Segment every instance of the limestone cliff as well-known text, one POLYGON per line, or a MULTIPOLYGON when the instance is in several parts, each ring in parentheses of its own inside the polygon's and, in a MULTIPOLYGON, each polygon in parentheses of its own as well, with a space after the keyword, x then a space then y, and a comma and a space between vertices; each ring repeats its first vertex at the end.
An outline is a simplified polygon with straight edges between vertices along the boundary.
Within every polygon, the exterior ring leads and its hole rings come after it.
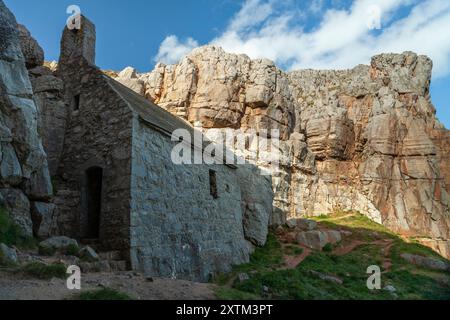
POLYGON ((12 218, 28 236, 33 234, 33 227, 39 227, 42 217, 46 212, 47 204, 52 194, 52 189, 46 155, 44 151, 38 129, 38 112, 34 99, 32 87, 25 64, 31 67, 43 60, 43 54, 33 59, 31 52, 36 49, 37 43, 29 43, 29 47, 22 49, 22 36, 28 35, 23 28, 19 35, 19 27, 14 17, 1 0, 0 1, 0 145, 0 205, 7 208, 12 218), (37 220, 33 225, 32 211, 37 220))
MULTIPOLYGON (((360 65, 351 70, 333 71, 302 70, 286 73, 267 60, 252 60, 244 55, 228 54, 219 48, 207 46, 195 50, 175 65, 158 64, 151 73, 139 74, 129 67, 118 75, 117 80, 142 94, 162 107, 194 124, 201 124, 208 136, 220 140, 220 132, 226 130, 254 130, 279 129, 282 141, 277 151, 281 159, 280 170, 271 170, 275 196, 272 223, 282 223, 291 218, 324 214, 337 210, 357 210, 396 232, 417 238, 446 256, 450 257, 449 171, 450 134, 436 118, 429 91, 433 63, 427 57, 408 52, 401 54, 382 54, 373 58, 370 65, 360 65)), ((252 150, 240 150, 236 145, 235 152, 247 154, 252 150)))

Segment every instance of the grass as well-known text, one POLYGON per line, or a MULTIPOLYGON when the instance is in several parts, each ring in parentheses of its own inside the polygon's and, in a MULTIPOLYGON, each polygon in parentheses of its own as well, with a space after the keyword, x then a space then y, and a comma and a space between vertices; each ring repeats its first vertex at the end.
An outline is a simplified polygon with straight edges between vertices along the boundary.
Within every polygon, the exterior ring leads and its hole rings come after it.
MULTIPOLYGON (((55 255, 58 250, 56 248, 47 246, 43 246, 39 245, 38 247, 38 251, 40 255, 47 256, 51 256, 55 255)), ((79 252, 80 248, 75 244, 71 244, 62 250, 65 255, 72 256, 77 256, 79 252)))
POLYGON ((292 255, 296 256, 297 255, 301 255, 303 252, 304 251, 303 248, 297 247, 292 245, 288 245, 284 247, 284 252, 288 255, 292 255))
POLYGON ((77 256, 79 252, 80 248, 76 245, 74 244, 70 244, 65 250, 65 254, 71 256, 77 256))
POLYGON ((274 234, 269 233, 265 247, 258 247, 254 252, 250 258, 250 262, 246 264, 241 265, 234 267, 233 271, 229 273, 219 273, 213 278, 213 282, 220 285, 224 285, 234 278, 240 273, 257 272, 262 272, 262 271, 275 269, 282 264, 282 260, 283 256, 282 247, 274 234))
POLYGON ((0 243, 4 243, 8 246, 15 246, 22 249, 31 249, 36 247, 37 242, 34 238, 24 235, 22 229, 17 225, 13 222, 5 208, 0 208, 0 243))
POLYGON ((57 263, 51 265, 47 265, 39 262, 31 262, 24 266, 18 270, 25 274, 34 278, 45 280, 48 280, 54 278, 58 278, 65 279, 67 276, 65 264, 57 263))
POLYGON ((56 253, 56 249, 52 247, 43 246, 39 245, 38 248, 38 253, 43 256, 52 256, 56 253))
POLYGON ((337 215, 313 218, 323 226, 333 229, 344 229, 352 232, 351 236, 344 238, 343 243, 348 238, 369 243, 360 245, 347 254, 338 256, 333 254, 334 245, 321 251, 315 251, 310 255, 297 267, 293 269, 281 269, 283 254, 291 255, 302 254, 294 251, 295 246, 285 245, 283 249, 276 236, 271 233, 266 247, 257 249, 248 264, 235 267, 231 273, 217 278, 216 284, 220 287, 215 291, 219 299, 237 300, 254 299, 269 299, 356 300, 425 299, 450 300, 450 286, 444 282, 450 280, 450 275, 443 272, 424 270, 409 264, 399 256, 402 252, 442 258, 430 249, 416 243, 407 243, 384 227, 359 214, 338 219, 348 214, 341 213, 337 215), (382 286, 393 285, 397 291, 393 294, 385 290, 369 290, 366 284, 368 277, 367 268, 372 265, 382 266, 386 258, 390 258, 392 262, 392 267, 381 274, 382 286), (379 242, 370 243, 381 239, 387 239, 393 242, 389 257, 385 257, 385 246, 379 242), (336 277, 342 280, 344 284, 339 284, 319 277, 311 272, 313 270, 322 274, 336 277), (243 281, 231 281, 239 272, 246 272, 249 276, 249 280, 243 281))
POLYGON ((81 301, 82 300, 132 300, 132 299, 128 294, 120 292, 114 289, 109 288, 105 288, 103 289, 92 291, 88 291, 81 293, 79 297, 81 301))

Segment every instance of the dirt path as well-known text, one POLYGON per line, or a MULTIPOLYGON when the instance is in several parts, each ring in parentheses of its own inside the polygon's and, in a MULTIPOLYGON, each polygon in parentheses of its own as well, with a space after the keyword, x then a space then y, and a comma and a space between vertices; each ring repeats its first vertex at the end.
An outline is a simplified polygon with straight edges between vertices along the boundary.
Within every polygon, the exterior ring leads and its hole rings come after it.
POLYGON ((302 247, 303 251, 301 255, 291 256, 293 255, 285 255, 283 258, 284 262, 284 266, 278 269, 280 270, 293 269, 295 268, 303 262, 312 252, 312 250, 304 247, 302 247))
MULTIPOLYGON (((156 279, 152 282, 146 280, 143 276, 135 275, 131 272, 123 272, 119 273, 99 273, 85 274, 82 278, 82 291, 91 290, 97 290, 103 287, 109 287, 128 294, 134 299, 139 300, 155 300, 182 299, 193 300, 216 299, 214 292, 215 285, 210 284, 198 283, 180 280, 160 279, 156 279)), ((66 281, 61 279, 43 280, 25 279, 13 274, 4 272, 0 272, 0 300, 56 300, 75 299, 79 292, 69 291, 66 286, 66 281)))

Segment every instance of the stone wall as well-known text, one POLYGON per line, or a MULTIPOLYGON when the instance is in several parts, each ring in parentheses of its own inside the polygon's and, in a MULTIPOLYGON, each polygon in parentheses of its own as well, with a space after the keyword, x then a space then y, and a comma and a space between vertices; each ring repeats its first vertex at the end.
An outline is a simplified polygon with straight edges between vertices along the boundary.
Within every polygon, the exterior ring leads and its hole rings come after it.
MULTIPOLYGON (((214 272, 227 271, 234 264, 240 264, 248 261, 251 245, 245 240, 243 224, 245 205, 242 198, 239 177, 240 169, 234 169, 224 165, 177 165, 171 162, 171 151, 175 143, 170 138, 156 131, 140 120, 135 119, 133 133, 132 188, 131 235, 131 254, 133 267, 150 275, 206 281, 214 272), (217 179, 218 199, 214 198, 210 192, 209 170, 215 170, 217 179)), ((267 230, 269 212, 266 212, 265 228, 264 241, 267 230)))
POLYGON ((58 207, 58 219, 59 233, 77 238, 83 237, 85 232, 87 208, 86 189, 86 170, 93 167, 99 167, 103 169, 103 180, 100 227, 100 240, 105 249, 126 250, 129 246, 130 177, 131 165, 131 149, 132 113, 126 104, 114 91, 106 81, 102 72, 82 58, 75 57, 62 66, 60 73, 66 85, 66 97, 72 97, 69 113, 69 118, 65 134, 64 146, 56 178, 56 203, 58 207), (79 94, 79 106, 75 105, 76 101, 72 98, 79 94))

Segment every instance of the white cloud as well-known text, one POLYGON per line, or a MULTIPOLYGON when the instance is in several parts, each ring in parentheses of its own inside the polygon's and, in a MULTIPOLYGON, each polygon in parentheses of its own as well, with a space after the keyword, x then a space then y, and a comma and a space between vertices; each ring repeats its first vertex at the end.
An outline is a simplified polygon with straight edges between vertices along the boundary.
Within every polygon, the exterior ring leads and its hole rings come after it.
POLYGON ((178 37, 174 35, 171 35, 166 37, 164 41, 161 44, 157 55, 155 58, 155 62, 162 62, 168 64, 173 64, 177 62, 187 54, 195 48, 199 46, 198 42, 191 38, 188 38, 184 43, 179 41, 178 37))
MULTIPOLYGON (((322 18, 315 28, 305 31, 298 9, 293 1, 290 8, 286 6, 280 7, 275 0, 247 0, 220 36, 210 43, 222 46, 227 52, 244 53, 253 58, 270 58, 286 69, 314 68, 319 69, 337 69, 350 68, 361 63, 367 64, 372 56, 384 52, 401 52, 409 50, 428 55, 435 62, 435 77, 450 75, 450 1, 446 0, 357 0, 347 9, 322 8, 320 0, 313 0, 305 10, 316 12, 313 17, 322 18), (375 31, 368 29, 369 9, 375 5, 380 8, 382 30, 375 31), (397 18, 399 12, 403 12, 402 19, 397 18)), ((172 63, 180 55, 173 52, 186 53, 195 41, 191 39, 186 43, 179 43, 175 37, 168 42, 168 37, 161 46, 158 57, 172 57, 172 63)))

